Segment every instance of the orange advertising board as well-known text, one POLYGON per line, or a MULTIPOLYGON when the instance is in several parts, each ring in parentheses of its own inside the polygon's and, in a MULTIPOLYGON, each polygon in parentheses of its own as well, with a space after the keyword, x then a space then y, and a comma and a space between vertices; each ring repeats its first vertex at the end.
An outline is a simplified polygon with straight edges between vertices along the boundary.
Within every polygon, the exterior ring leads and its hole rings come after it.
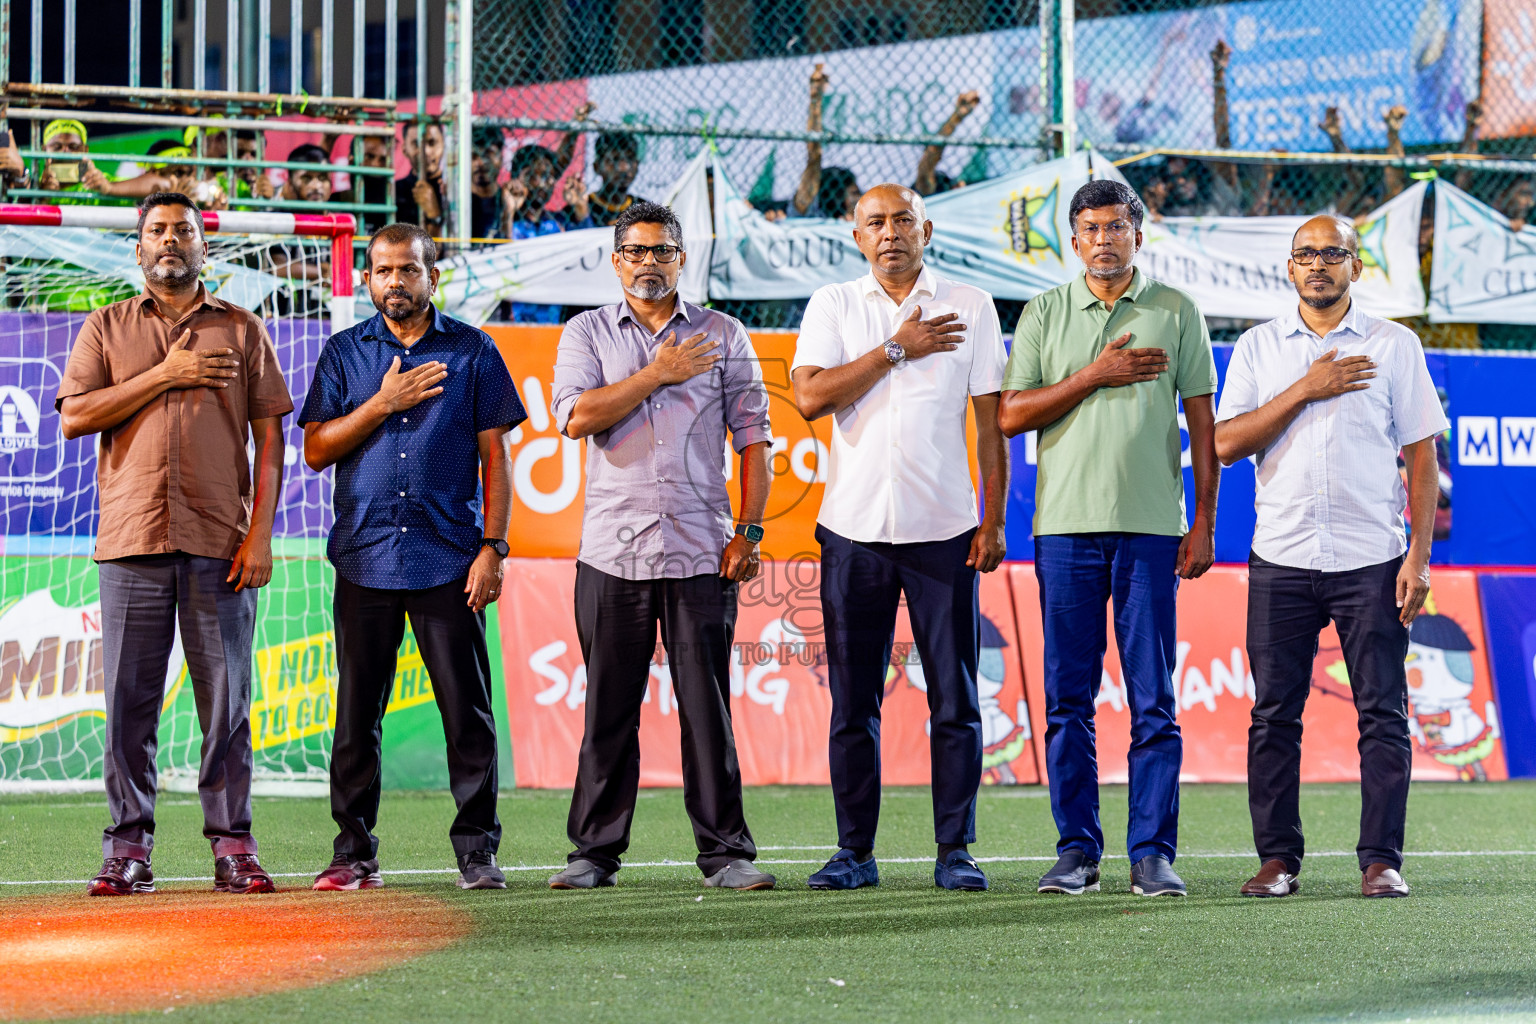
MULTIPOLYGON (((512 433, 514 496, 509 544, 513 557, 576 557, 579 549, 585 476, 585 442, 566 439, 556 429, 550 409, 553 370, 560 327, 488 325, 485 329, 496 341, 529 414, 529 419, 512 433)), ((794 404, 790 375, 797 335, 792 332, 755 332, 750 335, 768 394, 773 439, 770 466, 773 478, 765 519, 764 556, 782 561, 820 557, 813 531, 823 496, 831 418, 808 422, 794 404)), ((739 487, 733 482, 740 463, 732 457, 730 494, 734 509, 739 503, 739 487)), ((974 423, 969 421, 970 448, 974 452, 974 423)))
MULTIPOLYGON (((830 709, 819 593, 818 561, 765 562, 763 574, 742 587, 731 667, 732 708, 738 754, 745 784, 828 784, 827 740, 830 709)), ((583 727, 586 677, 573 621, 574 561, 567 559, 513 559, 507 564, 507 585, 498 607, 516 780, 522 787, 555 788, 572 785, 583 727)), ((984 783, 1039 782, 1007 574, 1001 570, 982 577, 983 659, 978 685, 983 702, 984 783)), ((893 785, 924 785, 930 781, 926 684, 905 609, 901 610, 886 678, 881 730, 883 781, 893 785)), ((642 786, 681 785, 680 732, 665 653, 658 643, 641 717, 642 786)))
MULTIPOLYGON (((1246 650, 1247 569, 1240 566, 1217 566, 1199 580, 1181 582, 1178 599, 1177 659, 1173 679, 1184 743, 1183 777, 1186 781, 1245 782, 1247 735, 1253 704, 1253 681, 1246 650)), ((1414 779, 1507 778, 1485 651, 1451 651, 1418 643, 1410 646, 1408 674, 1414 779)), ((1336 632, 1330 625, 1320 638, 1311 691, 1303 718, 1302 781, 1307 782, 1359 780, 1356 715, 1336 632)), ((1126 782, 1131 715, 1111 629, 1095 719, 1100 781, 1126 782)), ((1032 564, 1010 565, 1030 709, 1037 714, 1031 729, 1039 739, 1041 776, 1046 774, 1042 635, 1038 585, 1032 564)), ((1433 635, 1481 639, 1482 629, 1474 572, 1435 569, 1425 614, 1445 617, 1433 635)))

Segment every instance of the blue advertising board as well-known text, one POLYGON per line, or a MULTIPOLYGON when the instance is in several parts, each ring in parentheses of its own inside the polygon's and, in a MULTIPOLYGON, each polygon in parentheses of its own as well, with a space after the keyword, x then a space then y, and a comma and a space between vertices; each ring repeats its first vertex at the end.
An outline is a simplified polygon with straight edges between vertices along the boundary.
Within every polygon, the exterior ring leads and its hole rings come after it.
POLYGON ((1506 759, 1511 777, 1536 777, 1536 574, 1478 574, 1486 642, 1500 714, 1506 759))

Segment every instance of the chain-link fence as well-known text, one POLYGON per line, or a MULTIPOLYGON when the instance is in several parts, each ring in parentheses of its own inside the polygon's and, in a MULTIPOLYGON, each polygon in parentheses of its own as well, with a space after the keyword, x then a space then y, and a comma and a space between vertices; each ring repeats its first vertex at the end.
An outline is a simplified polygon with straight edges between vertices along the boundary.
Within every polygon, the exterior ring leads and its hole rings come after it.
MULTIPOLYGON (((1157 216, 1295 214, 1328 210, 1363 216, 1432 170, 1520 225, 1531 215, 1536 119, 1536 0, 1027 0, 899 0, 877 3, 836 0, 686 0, 664 3, 587 0, 475 0, 474 106, 482 142, 513 150, 542 144, 555 167, 583 177, 597 220, 628 197, 661 195, 700 148, 712 140, 734 188, 767 216, 846 216, 859 189, 880 181, 907 182, 930 194, 1005 174, 1084 144, 1111 155, 1157 216)), ((775 327, 787 313, 774 304, 741 309, 748 320, 775 327)), ((1529 331, 1483 327, 1482 344, 1520 344, 1529 331)), ((1477 332, 1443 332, 1425 339, 1435 344, 1469 344, 1477 332)))

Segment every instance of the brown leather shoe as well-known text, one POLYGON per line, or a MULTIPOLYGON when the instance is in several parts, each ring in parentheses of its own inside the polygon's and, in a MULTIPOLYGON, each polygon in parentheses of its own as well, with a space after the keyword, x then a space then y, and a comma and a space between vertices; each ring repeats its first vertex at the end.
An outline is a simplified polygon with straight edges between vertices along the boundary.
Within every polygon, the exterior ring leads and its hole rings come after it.
POLYGON ((1407 897, 1411 890, 1398 871, 1385 864, 1370 864, 1363 872, 1361 889, 1363 897, 1378 898, 1407 897))
POLYGON ((1244 896, 1275 898, 1289 896, 1299 890, 1299 881, 1297 875, 1290 873, 1282 860, 1272 859, 1264 862, 1256 875, 1241 886, 1240 894, 1244 896))
POLYGON ((218 892, 240 894, 272 893, 276 891, 272 880, 261 866, 256 854, 234 854, 217 858, 215 862, 215 877, 214 890, 218 892))

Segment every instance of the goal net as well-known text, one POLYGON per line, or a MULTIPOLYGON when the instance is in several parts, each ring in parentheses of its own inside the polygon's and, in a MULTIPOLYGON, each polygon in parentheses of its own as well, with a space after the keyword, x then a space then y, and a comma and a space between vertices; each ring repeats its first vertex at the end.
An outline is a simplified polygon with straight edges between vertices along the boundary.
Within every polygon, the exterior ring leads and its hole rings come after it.
MULTIPOLYGON (((64 440, 53 402, 75 336, 90 310, 141 292, 143 278, 134 256, 136 211, 127 208, 0 206, 0 790, 100 788, 105 732, 101 626, 96 568, 91 559, 99 513, 96 486, 96 437, 64 440)), ((332 577, 322 549, 330 523, 330 475, 301 472, 301 430, 288 418, 285 481, 274 526, 275 577, 259 598, 251 720, 257 779, 269 791, 314 792, 327 776, 335 676, 330 614, 332 577)), ((224 212, 204 214, 211 253, 203 277, 209 291, 264 317, 296 404, 302 402, 319 352, 333 328, 352 323, 352 217, 224 212)), ((196 788, 201 733, 178 637, 165 682, 158 760, 162 787, 196 788)))

